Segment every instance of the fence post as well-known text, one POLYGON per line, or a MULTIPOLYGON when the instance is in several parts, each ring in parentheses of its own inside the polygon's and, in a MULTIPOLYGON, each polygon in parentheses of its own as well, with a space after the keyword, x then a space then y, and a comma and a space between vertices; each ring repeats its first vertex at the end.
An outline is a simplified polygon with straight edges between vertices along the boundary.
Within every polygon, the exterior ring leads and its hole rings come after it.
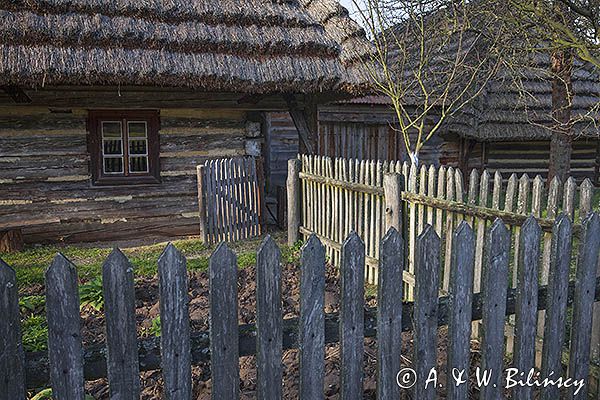
POLYGON ((282 364, 281 360, 282 350, 282 317, 281 278, 281 253, 275 242, 268 234, 257 251, 256 274, 256 301, 257 355, 256 359, 257 369, 257 400, 276 400, 282 398, 282 364))
POLYGON ((84 387, 83 350, 81 336, 80 308, 76 267, 60 253, 54 259, 51 265, 46 272, 46 311, 48 327, 48 352, 51 384, 54 398, 61 399, 84 399, 84 387))
POLYGON ((109 390, 111 398, 139 398, 140 387, 138 353, 136 329, 135 295, 133 267, 123 253, 118 249, 114 249, 104 263, 102 269, 103 294, 105 301, 106 336, 107 350, 107 368, 109 383, 109 390))
POLYGON ((508 284, 508 275, 509 255, 511 242, 510 233, 502 220, 496 219, 488 231, 486 243, 486 260, 483 273, 483 295, 482 318, 483 346, 481 368, 491 373, 489 384, 481 388, 480 395, 481 400, 502 398, 503 387, 501 382, 504 359, 504 332, 506 312, 506 299, 508 284))
POLYGON ((235 255, 225 243, 221 243, 210 257, 209 264, 210 328, 211 379, 212 383, 211 398, 216 400, 225 399, 239 399, 239 341, 238 318, 237 275, 237 260, 235 255))
POLYGON ((315 234, 311 234, 301 250, 300 307, 300 319, 298 340, 300 353, 300 399, 323 399, 325 344, 325 327, 324 304, 325 282, 325 249, 315 234))
POLYGON ((25 362, 21 338, 20 317, 18 294, 15 271, 0 259, 0 315, 2 315, 3 321, 0 325, 0 358, 0 381, 2 388, 0 395, 0 400, 25 400, 25 373, 24 368, 25 362))
POLYGON ((197 185, 199 213, 199 224, 200 236, 203 243, 207 243, 206 230, 206 219, 207 215, 204 191, 204 169, 205 169, 203 165, 197 165, 197 185))
POLYGON ((380 256, 377 295, 377 363, 378 367, 377 384, 377 400, 400 399, 400 388, 397 384, 395 377, 401 366, 402 317, 401 306, 401 301, 403 294, 403 285, 402 276, 404 268, 405 254, 404 242, 400 233, 394 227, 390 227, 380 244, 380 256))
MULTIPOLYGON (((565 320, 567 311, 568 279, 570 266, 572 245, 572 225, 569 215, 561 214, 556 220, 553 228, 550 254, 550 269, 549 273, 546 311, 544 325, 544 339, 542 351, 542 376, 550 376, 550 372, 557 377, 564 375, 561 361, 565 330, 565 320)), ((542 389, 541 400, 553 400, 560 397, 559 389, 553 386, 549 386, 542 389)))
MULTIPOLYGON (((520 233, 516 267, 517 273, 517 279, 515 287, 517 288, 515 318, 514 367, 519 371, 527 375, 535 366, 536 346, 537 313, 538 291, 538 267, 540 256, 540 248, 541 228, 534 217, 530 216, 521 227, 520 233)), ((532 400, 532 388, 528 386, 516 386, 513 394, 515 398, 526 400, 532 400)))
MULTIPOLYGON (((598 264, 598 258, 600 243, 600 219, 597 213, 591 213, 582 222, 582 232, 577 264, 574 299, 570 349, 569 354, 569 377, 578 380, 588 379, 590 370, 590 354, 592 327, 593 309, 595 294, 596 272, 598 264)), ((573 388, 568 388, 568 399, 584 400, 588 398, 588 386, 587 382, 575 396, 573 388)))
POLYGON ((363 398, 363 368, 364 346, 364 280, 365 258, 365 244, 353 230, 342 245, 341 292, 341 302, 339 332, 340 343, 341 381, 341 391, 340 396, 341 400, 358 400, 363 398))
MULTIPOLYGON (((466 221, 462 221, 453 234, 449 293, 450 297, 448 339, 448 353, 447 372, 449 377, 453 376, 452 372, 455 368, 460 371, 469 371, 470 361, 470 347, 473 286, 475 249, 474 232, 466 221)), ((458 385, 450 384, 448 388, 448 400, 468 399, 468 385, 458 385)))
POLYGON ((414 339, 416 373, 417 383, 414 398, 421 400, 435 400, 437 388, 433 384, 425 385, 432 368, 436 367, 438 326, 437 320, 440 265, 440 250, 441 242, 439 237, 431 226, 426 225, 422 233, 417 237, 415 257, 415 277, 416 281, 415 290, 414 315, 414 339))
POLYGON ((163 373, 165 399, 170 400, 191 397, 191 363, 188 294, 188 278, 185 257, 170 243, 161 255, 158 261, 159 290, 160 298, 161 338, 161 353, 163 373))
POLYGON ((287 212, 288 220, 288 245, 292 246, 299 240, 300 217, 300 210, 301 206, 300 201, 300 180, 299 176, 300 168, 300 160, 296 159, 292 159, 288 161, 288 173, 286 185, 287 185, 287 202, 288 208, 287 212))
POLYGON ((385 173, 383 179, 383 184, 385 204, 386 222, 386 229, 393 227, 400 233, 403 232, 403 223, 402 218, 403 214, 401 193, 404 188, 404 181, 402 175, 398 173, 385 173))

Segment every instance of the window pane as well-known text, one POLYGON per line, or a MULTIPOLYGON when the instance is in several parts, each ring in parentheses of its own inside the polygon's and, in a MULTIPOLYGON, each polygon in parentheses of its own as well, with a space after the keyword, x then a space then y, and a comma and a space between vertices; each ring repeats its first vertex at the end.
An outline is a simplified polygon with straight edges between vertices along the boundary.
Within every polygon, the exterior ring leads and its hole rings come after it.
POLYGON ((130 138, 137 137, 146 137, 147 135, 147 127, 145 122, 129 122, 128 124, 129 132, 129 136, 130 138))
POLYGON ((146 155, 147 153, 147 143, 145 139, 141 139, 143 140, 130 140, 129 143, 129 153, 133 155, 146 155))
POLYGON ((148 162, 147 157, 143 156, 144 157, 130 157, 130 172, 134 173, 139 172, 148 172, 148 162))
POLYGON ((122 141, 118 139, 116 140, 106 140, 106 138, 103 142, 103 147, 104 155, 121 155, 122 153, 122 141))
POLYGON ((111 157, 109 158, 104 158, 104 173, 106 174, 123 173, 123 159, 119 157, 111 157))
POLYGON ((120 138, 122 137, 121 128, 121 123, 117 121, 116 122, 108 121, 103 121, 102 124, 102 134, 103 138, 120 138))

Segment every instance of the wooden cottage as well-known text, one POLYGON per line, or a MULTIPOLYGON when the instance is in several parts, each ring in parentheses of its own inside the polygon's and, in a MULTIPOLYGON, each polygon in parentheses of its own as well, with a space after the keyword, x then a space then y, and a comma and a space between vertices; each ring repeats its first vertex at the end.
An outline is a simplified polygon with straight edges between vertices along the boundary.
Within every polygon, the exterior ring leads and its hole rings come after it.
MULTIPOLYGON (((458 167, 467 172, 473 168, 499 171, 507 178, 513 173, 546 176, 548 169, 552 120, 552 84, 545 74, 537 73, 522 81, 526 88, 517 88, 512 80, 499 78, 490 82, 483 94, 445 125, 421 150, 419 157, 422 163, 458 167)), ((391 160, 409 160, 401 135, 394 128, 395 114, 386 98, 379 96, 367 96, 319 106, 319 131, 316 148, 318 154, 345 158, 391 160)), ((571 168, 571 175, 579 180, 590 178, 595 185, 600 185, 600 114, 594 108, 600 106, 600 83, 598 75, 591 66, 578 65, 573 74, 573 148, 571 168)), ((268 115, 269 133, 267 139, 276 142, 272 149, 287 156, 296 150, 294 146, 296 135, 293 123, 285 113, 276 113, 268 115)), ((281 184, 283 171, 272 165, 271 179, 277 184, 281 184)))
POLYGON ((348 17, 347 11, 334 0, 219 0, 200 0, 159 2, 88 0, 3 2, 0 8, 0 230, 5 236, 22 237, 28 243, 155 239, 198 233, 195 166, 208 158, 247 155, 263 158, 269 153, 265 141, 265 112, 291 110, 305 142, 310 143, 314 130, 317 104, 350 97, 364 85, 360 77, 360 56, 370 49, 361 29, 348 17))

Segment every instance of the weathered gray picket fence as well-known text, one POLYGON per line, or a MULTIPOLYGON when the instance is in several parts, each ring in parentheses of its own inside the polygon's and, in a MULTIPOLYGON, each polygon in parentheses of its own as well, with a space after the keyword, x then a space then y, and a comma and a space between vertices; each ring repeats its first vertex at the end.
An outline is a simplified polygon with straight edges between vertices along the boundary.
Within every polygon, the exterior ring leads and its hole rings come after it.
MULTIPOLYGON (((363 377, 364 337, 377 337, 377 399, 401 398, 396 376, 401 369, 402 331, 414 330, 413 354, 407 354, 417 374, 414 397, 423 400, 435 399, 439 390, 447 391, 448 399, 468 399, 470 382, 441 389, 424 384, 437 363, 438 326, 449 325, 446 373, 451 377, 453 369, 469 371, 471 320, 482 320, 483 335, 480 367, 491 370, 491 382, 480 389, 480 399, 500 399, 505 387, 500 373, 505 367, 504 329, 508 315, 515 314, 517 337, 512 365, 525 373, 535 365, 536 310, 547 309, 541 376, 567 376, 577 380, 589 378, 589 353, 593 304, 600 294, 600 280, 595 278, 600 246, 600 217, 593 212, 582 222, 575 281, 568 282, 573 223, 563 214, 554 223, 550 255, 551 267, 547 286, 537 287, 542 229, 535 217, 529 217, 521 227, 516 289, 509 288, 507 277, 512 234, 499 218, 487 230, 481 294, 472 292, 476 242, 474 230, 463 220, 454 232, 448 296, 440 298, 441 242, 433 227, 426 225, 416 240, 415 303, 402 303, 402 273, 406 262, 404 241, 392 227, 381 241, 376 310, 364 308, 365 244, 354 231, 345 240, 341 249, 341 308, 338 315, 324 314, 325 272, 325 249, 315 235, 310 236, 301 250, 299 319, 282 319, 280 250, 270 236, 264 240, 257 253, 256 288, 257 314, 255 326, 238 326, 236 255, 224 244, 219 245, 209 261, 210 332, 190 333, 188 310, 189 292, 185 258, 170 244, 158 260, 160 307, 162 335, 159 339, 135 339, 134 268, 117 248, 103 264, 107 343, 101 346, 82 350, 76 267, 62 255, 57 256, 46 272, 46 304, 49 335, 48 365, 44 355, 23 355, 15 271, 0 261, 0 355, 0 400, 23 400, 26 387, 50 380, 56 399, 83 399, 84 380, 108 376, 111 399, 132 399, 140 397, 139 370, 162 368, 165 399, 190 400, 192 393, 191 364, 211 359, 212 399, 235 399, 239 397, 239 356, 256 354, 258 399, 282 399, 282 349, 300 349, 299 396, 303 400, 324 398, 325 343, 340 342, 341 400, 363 399, 363 377), (573 304, 567 369, 562 365, 567 308, 573 304)), ((550 386, 541 389, 543 399, 587 399, 587 386, 574 397, 574 388, 560 390, 550 386)), ((516 399, 533 399, 531 387, 511 388, 516 399)))
POLYGON ((221 241, 232 242, 260 235, 263 221, 264 189, 260 182, 261 168, 253 157, 230 158, 207 160, 204 165, 197 166, 198 199, 200 222, 200 235, 205 243, 217 243, 221 241))

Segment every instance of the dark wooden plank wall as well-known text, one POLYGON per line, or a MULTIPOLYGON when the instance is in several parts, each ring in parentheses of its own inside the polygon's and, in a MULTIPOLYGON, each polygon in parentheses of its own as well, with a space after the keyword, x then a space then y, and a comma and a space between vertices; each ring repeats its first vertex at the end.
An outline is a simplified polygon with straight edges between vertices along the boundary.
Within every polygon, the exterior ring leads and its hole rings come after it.
POLYGON ((291 118, 287 112, 274 112, 267 113, 265 119, 267 126, 266 132, 267 132, 268 149, 269 153, 267 171, 267 177, 269 193, 274 195, 276 190, 276 186, 285 186, 287 171, 287 161, 297 156, 299 150, 298 143, 298 134, 291 118))
POLYGON ((198 215, 196 185, 196 165, 209 158, 242 155, 246 153, 248 130, 245 111, 238 110, 174 109, 161 109, 160 154, 162 184, 145 186, 90 187, 86 134, 86 110, 73 108, 70 113, 51 113, 48 108, 28 106, 1 106, 0 111, 0 221, 0 227, 23 227, 24 241, 33 243, 139 239, 140 232, 144 232, 144 238, 160 238, 198 234, 198 215))
MULTIPOLYGON (((504 176, 509 176, 513 173, 526 173, 531 177, 538 174, 545 178, 548 172, 547 168, 549 160, 550 141, 512 141, 510 142, 488 142, 485 154, 485 163, 490 171, 499 171, 504 176)), ((599 182, 599 177, 600 153, 599 149, 600 143, 597 139, 581 138, 573 142, 573 147, 571 169, 571 175, 579 182, 588 177, 596 186, 599 182)))

